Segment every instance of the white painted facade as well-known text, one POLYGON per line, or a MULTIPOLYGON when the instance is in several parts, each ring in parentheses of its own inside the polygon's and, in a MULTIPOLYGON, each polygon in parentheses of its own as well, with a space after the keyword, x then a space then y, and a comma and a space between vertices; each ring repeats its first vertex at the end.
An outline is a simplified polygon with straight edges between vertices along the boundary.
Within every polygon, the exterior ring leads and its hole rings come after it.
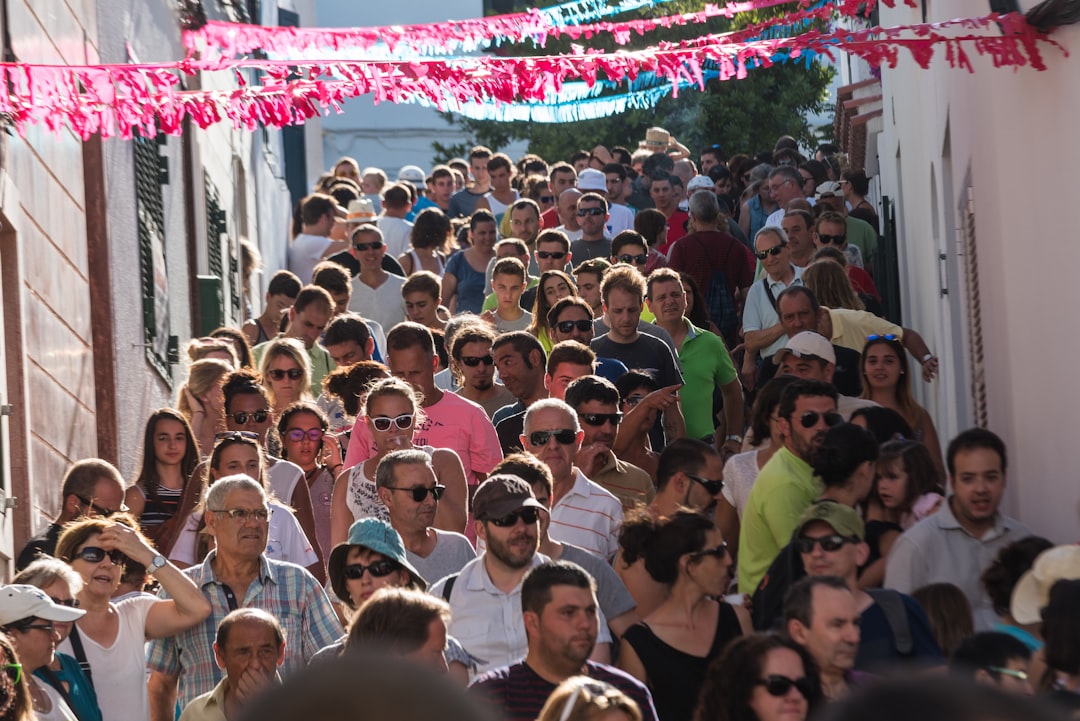
MULTIPOLYGON (((1064 217, 1077 198, 1075 175, 1080 155, 1073 128, 1080 106, 1080 26, 1059 30, 1053 36, 1070 54, 1041 45, 1047 71, 995 69, 989 59, 968 50, 975 72, 949 68, 941 53, 925 71, 903 53, 896 69, 882 68, 884 127, 877 144, 881 193, 896 201, 904 325, 918 329, 941 358, 941 378, 929 387, 918 382, 920 399, 936 420, 943 447, 959 431, 974 425, 977 415, 971 385, 981 370, 985 377, 988 427, 1004 438, 1010 454, 1004 510, 1057 543, 1076 542, 1080 515, 1080 489, 1069 454, 1080 420, 1072 363, 1080 342, 1072 324, 1080 294, 1073 277, 1080 262, 1080 244, 1070 241, 1064 217), (965 282, 962 222, 969 195, 973 198, 984 364, 974 368, 965 282)), ((928 22, 988 14, 986 0, 932 0, 926 2, 928 22)), ((922 23, 922 10, 898 4, 895 9, 882 8, 881 26, 922 23)), ((851 82, 869 77, 856 66, 851 82)))

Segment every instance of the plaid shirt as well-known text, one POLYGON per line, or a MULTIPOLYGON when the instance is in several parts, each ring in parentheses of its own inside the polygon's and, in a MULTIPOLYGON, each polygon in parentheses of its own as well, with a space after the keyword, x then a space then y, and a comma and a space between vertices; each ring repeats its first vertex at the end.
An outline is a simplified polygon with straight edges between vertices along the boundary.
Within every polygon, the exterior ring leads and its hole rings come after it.
MULTIPOLYGON (((315 578, 303 568, 291 563, 274 561, 261 554, 259 575, 247 588, 246 595, 239 607, 259 608, 275 616, 281 624, 286 638, 285 663, 279 670, 283 678, 302 669, 316 652, 340 638, 342 630, 329 600, 315 578)), ((212 612, 203 623, 171 637, 153 640, 149 645, 147 663, 151 670, 179 676, 178 701, 182 709, 195 698, 214 689, 223 676, 215 661, 213 646, 218 624, 230 611, 224 587, 215 577, 211 564, 217 552, 213 550, 202 564, 183 570, 211 602, 212 612)), ((169 596, 162 588, 160 594, 163 598, 169 596)))

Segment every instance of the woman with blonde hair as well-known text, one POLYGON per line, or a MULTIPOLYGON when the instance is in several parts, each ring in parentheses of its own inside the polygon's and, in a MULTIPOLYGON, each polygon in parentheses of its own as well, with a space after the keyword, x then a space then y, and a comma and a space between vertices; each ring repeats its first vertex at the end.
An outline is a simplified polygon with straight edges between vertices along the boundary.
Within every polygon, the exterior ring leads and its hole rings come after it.
POLYGON ((831 260, 820 260, 812 263, 803 271, 802 283, 815 294, 821 306, 828 308, 841 308, 861 311, 866 309, 856 293, 845 269, 839 264, 831 260))
POLYGON ((227 362, 218 359, 208 358, 195 361, 189 366, 187 382, 182 386, 177 399, 177 408, 187 420, 195 437, 201 455, 205 455, 213 445, 214 436, 225 429, 224 395, 222 389, 226 376, 234 370, 227 362))
POLYGON ((307 353, 301 342, 292 338, 278 338, 269 342, 263 354, 260 369, 263 384, 270 392, 271 405, 275 416, 280 416, 281 412, 293 403, 302 400, 310 400, 311 368, 307 353))
POLYGON ((541 711, 537 721, 642 721, 642 713, 637 703, 621 690, 602 681, 585 676, 574 676, 563 681, 551 694, 541 711))

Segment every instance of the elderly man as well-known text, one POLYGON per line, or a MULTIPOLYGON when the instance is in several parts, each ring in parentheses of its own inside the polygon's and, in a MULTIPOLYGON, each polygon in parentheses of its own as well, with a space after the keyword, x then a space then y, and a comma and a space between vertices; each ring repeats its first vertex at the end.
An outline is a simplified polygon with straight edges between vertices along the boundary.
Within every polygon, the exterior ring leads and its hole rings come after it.
POLYGON ((521 440, 525 450, 546 464, 553 474, 553 504, 551 512, 551 532, 553 538, 579 546, 606 559, 611 559, 618 550, 618 532, 622 519, 622 504, 612 493, 587 478, 573 463, 581 448, 584 435, 580 428, 576 412, 562 400, 550 398, 532 404, 525 415, 521 440))
POLYGON ((231 612, 219 623, 213 648, 218 667, 225 672, 225 676, 213 690, 199 696, 186 706, 179 721, 224 721, 238 718, 252 700, 280 681, 277 670, 285 660, 285 636, 280 624, 274 616, 256 608, 242 608, 231 612))
POLYGON ((846 696, 858 678, 857 672, 853 671, 860 641, 860 616, 855 595, 843 579, 835 576, 812 576, 797 583, 788 594, 784 606, 784 630, 793 641, 803 647, 812 658, 820 673, 822 689, 827 700, 836 700, 846 696))
POLYGON ((148 649, 149 689, 152 721, 173 721, 177 700, 183 708, 197 697, 211 691, 224 675, 214 661, 213 642, 218 624, 231 611, 241 607, 259 608, 280 619, 287 638, 293 639, 285 654, 283 669, 286 675, 302 669, 319 649, 336 641, 342 633, 337 617, 322 587, 308 571, 293 564, 271 560, 265 556, 270 512, 264 487, 246 475, 221 478, 211 486, 207 497, 205 519, 207 531, 215 537, 216 546, 202 564, 183 571, 211 602, 212 612, 206 621, 182 633, 152 641, 148 649))

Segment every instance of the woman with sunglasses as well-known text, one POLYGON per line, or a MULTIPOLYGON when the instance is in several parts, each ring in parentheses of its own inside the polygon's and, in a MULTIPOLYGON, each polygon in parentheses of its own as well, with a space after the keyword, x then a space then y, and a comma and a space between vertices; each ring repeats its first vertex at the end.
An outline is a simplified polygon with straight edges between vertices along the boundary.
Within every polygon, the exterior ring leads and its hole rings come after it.
POLYGON ((296 401, 311 399, 310 384, 311 380, 310 363, 305 349, 298 340, 290 338, 278 338, 269 342, 263 354, 260 369, 263 383, 270 392, 271 404, 275 415, 279 415, 283 410, 296 401))
POLYGON ((639 706, 630 696, 610 684, 585 676, 574 676, 563 681, 549 696, 538 717, 538 721, 642 721, 642 714, 639 706))
MULTIPOLYGON (((348 470, 335 484, 331 513, 331 540, 339 543, 345 540, 349 527, 357 520, 374 517, 390 522, 388 509, 379 497, 374 478, 379 462, 392 451, 413 448, 412 438, 417 425, 423 421, 422 409, 416 392, 411 385, 397 378, 390 378, 378 382, 370 389, 364 401, 365 419, 373 438, 376 450, 372 457, 348 470)), ((433 527, 458 533, 464 532, 467 515, 467 488, 462 461, 452 450, 420 446, 431 458, 438 483, 446 488, 444 497, 440 497, 433 527)))
POLYGON ((10 637, 4 633, 0 633, 0 667, 3 671, 0 675, 0 719, 7 721, 34 721, 45 717, 40 714, 35 714, 29 686, 29 679, 23 676, 22 667, 10 637))
MULTIPOLYGON (((311 541, 290 509, 279 501, 268 489, 270 512, 265 554, 271 559, 290 562, 305 567, 321 582, 325 581, 325 567, 319 547, 311 541)), ((225 432, 215 446, 210 459, 206 482, 198 484, 204 488, 199 496, 205 498, 207 489, 220 478, 243 473, 266 487, 263 456, 255 436, 239 432, 225 432)), ((202 502, 184 520, 179 537, 169 554, 169 559, 182 569, 203 562, 213 546, 213 540, 205 531, 202 502)))
POLYGON ((68 563, 83 579, 84 585, 77 595, 80 609, 86 612, 75 624, 72 634, 60 647, 63 652, 78 657, 74 645, 76 634, 82 647, 103 717, 109 721, 145 721, 149 716, 145 655, 145 645, 148 640, 175 635, 205 620, 211 612, 210 603, 195 584, 174 565, 164 558, 137 529, 135 520, 125 514, 106 519, 88 518, 67 525, 57 544, 56 557, 68 563), (147 594, 130 596, 118 602, 111 600, 118 587, 127 558, 143 565, 170 597, 166 600, 147 594))
POLYGON ((194 435, 185 418, 176 410, 164 408, 153 412, 145 425, 142 466, 136 482, 126 490, 125 502, 133 516, 139 520, 140 529, 158 547, 170 546, 177 524, 174 520, 184 489, 200 460, 194 435))
POLYGON ((698 705, 692 721, 804 721, 818 705, 822 697, 819 678, 815 666, 804 648, 777 634, 754 633, 734 640, 709 667, 698 705))
POLYGON ((331 547, 330 530, 331 502, 335 478, 342 468, 342 453, 335 435, 328 432, 329 423, 321 409, 312 402, 297 402, 288 407, 280 417, 277 428, 282 441, 282 457, 303 468, 314 510, 318 545, 323 552, 331 547))
POLYGON ((928 411, 916 402, 911 391, 911 372, 906 352, 899 338, 893 335, 876 335, 868 337, 861 354, 862 397, 897 412, 908 422, 914 433, 914 439, 926 445, 940 479, 946 478, 942 459, 942 452, 935 425, 928 411))
MULTIPOLYGON (((35 670, 33 674, 58 692, 80 721, 103 721, 94 687, 81 668, 79 660, 70 655, 57 651, 52 662, 35 670)), ((53 557, 40 557, 12 578, 12 583, 29 585, 41 589, 54 603, 76 609, 80 603, 75 597, 83 586, 83 578, 66 563, 53 557)), ((53 625, 59 637, 58 645, 67 639, 74 627, 72 622, 54 622, 53 625)))
POLYGON ((668 227, 666 215, 654 208, 639 210, 634 217, 634 225, 633 230, 640 234, 646 241, 648 250, 646 263, 643 272, 646 276, 658 267, 667 267, 667 257, 656 248, 667 244, 668 227))
POLYGON ((558 270, 549 270, 542 273, 539 281, 532 313, 532 321, 527 331, 539 340, 548 354, 554 345, 552 328, 548 325, 548 313, 560 299, 577 296, 576 286, 571 278, 565 272, 558 270))
POLYGON ((495 216, 485 210, 476 210, 469 220, 469 247, 453 255, 447 264, 442 278, 441 295, 450 312, 455 315, 464 312, 468 312, 478 315, 482 312, 482 307, 487 288, 485 281, 485 272, 489 263, 495 256, 494 246, 498 238, 495 216))
POLYGON ((195 437, 200 454, 206 454, 213 445, 213 439, 215 434, 225 430, 224 396, 222 388, 226 378, 234 369, 226 362, 215 359, 205 359, 193 362, 189 368, 188 379, 182 387, 177 399, 177 408, 183 415, 190 426, 195 437))
POLYGON ((732 575, 732 561, 720 532, 705 515, 693 511, 681 511, 664 520, 645 515, 625 525, 620 535, 624 561, 629 564, 643 557, 645 569, 652 579, 668 588, 668 596, 658 607, 625 632, 618 665, 650 687, 660 721, 674 721, 691 718, 710 661, 718 655, 729 641, 752 630, 750 616, 742 606, 733 606, 721 600, 727 591, 732 575))

